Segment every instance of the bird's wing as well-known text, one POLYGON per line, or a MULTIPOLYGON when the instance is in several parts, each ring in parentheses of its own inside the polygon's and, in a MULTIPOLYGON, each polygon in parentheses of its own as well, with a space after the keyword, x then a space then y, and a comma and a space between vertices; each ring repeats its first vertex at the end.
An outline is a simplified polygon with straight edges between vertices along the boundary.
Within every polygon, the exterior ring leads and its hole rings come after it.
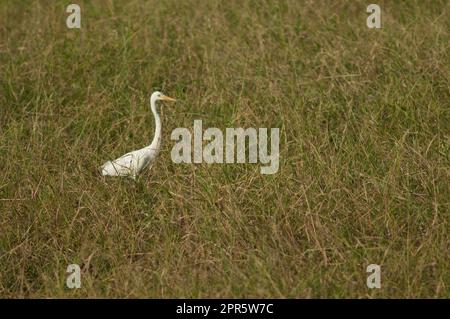
POLYGON ((126 154, 115 160, 106 162, 101 168, 102 172, 102 175, 119 176, 123 176, 133 174, 133 170, 135 158, 134 151, 126 154))
POLYGON ((151 149, 147 147, 145 148, 128 153, 115 160, 106 162, 101 168, 102 175, 117 176, 135 176, 142 170, 150 164, 155 158, 158 152, 158 150, 151 149))

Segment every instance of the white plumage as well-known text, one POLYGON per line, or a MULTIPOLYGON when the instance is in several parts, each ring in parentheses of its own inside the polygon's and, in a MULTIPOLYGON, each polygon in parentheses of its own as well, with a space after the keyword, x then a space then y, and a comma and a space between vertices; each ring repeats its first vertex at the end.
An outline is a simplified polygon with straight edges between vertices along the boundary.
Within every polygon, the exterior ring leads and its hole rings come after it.
POLYGON ((155 119, 155 134, 153 140, 150 145, 141 149, 130 152, 114 160, 107 162, 101 166, 102 175, 107 176, 127 176, 135 179, 138 174, 150 164, 153 163, 159 152, 161 136, 161 121, 156 108, 156 101, 160 100, 167 101, 175 101, 175 99, 168 97, 157 91, 151 95, 150 100, 151 109, 155 119))

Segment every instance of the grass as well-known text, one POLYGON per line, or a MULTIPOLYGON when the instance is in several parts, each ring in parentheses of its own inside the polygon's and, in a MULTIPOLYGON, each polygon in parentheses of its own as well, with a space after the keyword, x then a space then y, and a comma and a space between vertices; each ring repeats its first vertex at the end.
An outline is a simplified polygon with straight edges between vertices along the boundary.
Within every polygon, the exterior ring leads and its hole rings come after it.
POLYGON ((366 6, 372 2, 356 1, 127 1, 81 1, 81 29, 66 29, 66 1, 5 1, 0 2, 0 297, 242 297, 449 298, 449 178, 450 76, 449 53, 450 7, 448 1, 380 1, 383 29, 366 28, 366 6), (203 127, 280 127, 280 163, 278 174, 261 176, 258 164, 174 164, 170 157, 170 132, 177 127, 192 128, 194 119, 203 119, 203 127), (99 177, 98 165, 151 142, 154 124, 148 105, 149 94, 157 88, 181 101, 162 110, 163 128, 162 150, 154 167, 137 180, 99 177), (82 289, 71 290, 65 287, 67 265, 74 263, 82 265, 82 289), (382 288, 366 288, 366 266, 373 263, 382 265, 382 288))

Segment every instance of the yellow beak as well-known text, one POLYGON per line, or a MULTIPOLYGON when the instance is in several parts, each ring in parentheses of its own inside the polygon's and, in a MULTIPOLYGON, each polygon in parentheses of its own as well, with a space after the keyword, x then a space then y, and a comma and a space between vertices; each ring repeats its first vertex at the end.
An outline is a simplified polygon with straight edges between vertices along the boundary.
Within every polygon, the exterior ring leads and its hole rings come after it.
POLYGON ((165 101, 169 101, 174 102, 176 101, 176 99, 163 95, 160 99, 165 101))

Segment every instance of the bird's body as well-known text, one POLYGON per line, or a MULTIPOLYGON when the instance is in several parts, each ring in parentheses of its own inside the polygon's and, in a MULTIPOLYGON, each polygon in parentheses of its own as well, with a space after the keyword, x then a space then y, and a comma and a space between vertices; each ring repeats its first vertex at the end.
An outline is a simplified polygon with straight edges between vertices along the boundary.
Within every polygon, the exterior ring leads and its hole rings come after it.
POLYGON ((101 168, 102 170, 102 175, 107 176, 127 176, 131 177, 135 179, 137 175, 151 163, 155 160, 156 156, 158 155, 159 149, 155 149, 148 146, 141 149, 130 152, 126 154, 115 160, 106 162, 101 168))
POLYGON ((150 99, 151 109, 155 119, 155 134, 152 143, 146 147, 128 153, 114 160, 107 162, 101 166, 101 173, 105 176, 127 176, 135 179, 140 172, 148 166, 153 163, 159 152, 161 137, 161 121, 156 108, 156 100, 176 101, 175 100, 164 95, 159 92, 154 92, 150 99))

